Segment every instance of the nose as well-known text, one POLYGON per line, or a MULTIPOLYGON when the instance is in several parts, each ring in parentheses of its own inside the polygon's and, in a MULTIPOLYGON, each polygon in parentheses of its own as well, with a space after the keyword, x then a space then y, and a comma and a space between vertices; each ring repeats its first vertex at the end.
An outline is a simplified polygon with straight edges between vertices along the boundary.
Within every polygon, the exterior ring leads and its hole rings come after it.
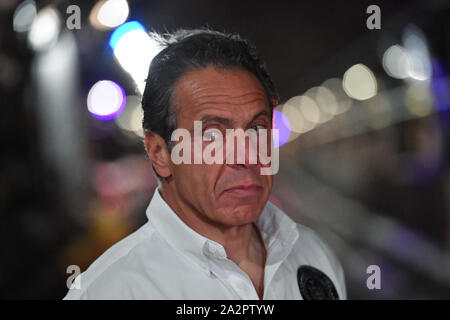
POLYGON ((257 134, 246 135, 243 130, 239 129, 233 134, 227 135, 225 139, 225 143, 226 163, 229 167, 236 169, 254 167, 259 165, 258 160, 258 141, 257 134))

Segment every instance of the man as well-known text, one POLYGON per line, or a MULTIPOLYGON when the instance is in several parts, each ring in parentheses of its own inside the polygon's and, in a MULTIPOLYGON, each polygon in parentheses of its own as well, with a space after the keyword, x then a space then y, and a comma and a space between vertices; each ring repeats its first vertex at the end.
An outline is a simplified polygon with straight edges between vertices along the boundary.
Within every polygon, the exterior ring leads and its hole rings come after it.
MULTIPOLYGON (((250 145, 245 145, 245 162, 227 161, 211 163, 179 163, 174 161, 174 150, 178 144, 189 142, 171 139, 175 129, 195 134, 195 121, 201 121, 202 139, 200 146, 202 150, 218 137, 229 139, 228 130, 259 131, 272 129, 272 111, 279 99, 265 67, 260 61, 253 46, 239 37, 208 30, 183 30, 160 38, 165 48, 152 60, 142 103, 144 114, 145 146, 160 183, 147 210, 148 222, 137 231, 110 248, 80 276, 81 289, 71 289, 65 299, 345 299, 346 295, 343 272, 339 262, 313 231, 292 221, 286 214, 268 201, 273 181, 273 175, 261 174, 261 168, 270 164, 249 161, 250 145)), ((222 147, 214 151, 230 160, 229 147, 222 147)), ((195 153, 195 142, 182 152, 195 153)), ((231 159, 237 160, 236 154, 231 154, 231 159)), ((267 141, 261 141, 270 145, 270 134, 267 141)))

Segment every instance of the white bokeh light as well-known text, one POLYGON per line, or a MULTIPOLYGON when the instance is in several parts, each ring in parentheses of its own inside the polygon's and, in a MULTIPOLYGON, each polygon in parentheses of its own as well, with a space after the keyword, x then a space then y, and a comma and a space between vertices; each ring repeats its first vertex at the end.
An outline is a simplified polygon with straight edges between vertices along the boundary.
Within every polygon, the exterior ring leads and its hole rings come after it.
POLYGON ((342 86, 342 80, 338 78, 332 78, 323 82, 321 86, 325 88, 328 88, 333 94, 336 100, 337 105, 336 114, 336 115, 344 113, 349 110, 352 106, 353 103, 351 99, 349 99, 342 86))
POLYGON ((108 120, 113 118, 117 116, 123 109, 125 105, 126 101, 124 91, 119 85, 112 81, 107 80, 98 81, 90 90, 87 99, 87 104, 89 112, 95 117, 104 120, 108 120))
POLYGON ((410 58, 408 52, 402 46, 398 45, 393 45, 387 49, 383 56, 383 61, 382 59, 383 66, 387 74, 394 78, 401 79, 405 79, 409 76, 410 70, 410 58))
POLYGON ((58 12, 53 7, 49 6, 39 11, 31 26, 30 32, 28 34, 28 41, 30 45, 34 50, 39 51, 44 50, 50 47, 56 43, 60 30, 60 25, 61 21, 58 12))
POLYGON ((145 88, 145 82, 152 59, 158 54, 161 49, 157 42, 151 39, 141 24, 136 21, 132 21, 124 24, 115 30, 110 39, 110 45, 113 49, 116 58, 124 70, 128 72, 136 83, 138 90, 142 93, 145 88))
POLYGON ((113 28, 118 26, 124 23, 128 17, 129 13, 129 8, 128 4, 126 0, 108 0, 103 2, 98 11, 97 18, 100 24, 108 28, 113 28))
POLYGON ((403 46, 395 45, 389 47, 383 55, 382 63, 387 74, 394 78, 401 79, 424 81, 431 79, 432 70, 429 52, 425 37, 422 31, 417 27, 413 25, 408 25, 403 34, 403 46))
POLYGON ((297 133, 303 133, 308 131, 314 128, 320 119, 320 111, 315 101, 309 96, 304 95, 302 96, 296 96, 288 100, 283 106, 281 111, 289 122, 291 131, 297 133))
POLYGON ((325 87, 313 87, 304 94, 309 97, 314 100, 314 101, 318 107, 319 111, 319 118, 318 122, 323 123, 333 118, 337 111, 337 103, 332 91, 325 87))
POLYGON ((343 87, 348 96, 354 99, 359 100, 365 100, 371 98, 377 94, 377 82, 375 77, 372 71, 366 66, 362 64, 357 64, 348 69, 344 75, 343 80, 343 87))
POLYGON ((409 55, 410 61, 409 77, 416 80, 422 81, 430 79, 432 71, 429 53, 424 34, 419 28, 413 25, 408 25, 405 30, 403 36, 403 40, 404 46, 407 51, 409 55))

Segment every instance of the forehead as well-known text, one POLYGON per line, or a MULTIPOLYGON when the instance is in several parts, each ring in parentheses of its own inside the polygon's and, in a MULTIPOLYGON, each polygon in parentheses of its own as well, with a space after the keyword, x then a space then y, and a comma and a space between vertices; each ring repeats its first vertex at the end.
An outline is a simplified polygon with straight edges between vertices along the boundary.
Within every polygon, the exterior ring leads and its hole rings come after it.
POLYGON ((203 69, 192 71, 181 77, 174 88, 173 103, 177 111, 178 118, 197 119, 203 115, 213 113, 229 118, 246 117, 265 109, 270 110, 270 108, 265 90, 257 78, 249 72, 238 68, 228 69, 219 69, 212 67, 208 67, 203 69))

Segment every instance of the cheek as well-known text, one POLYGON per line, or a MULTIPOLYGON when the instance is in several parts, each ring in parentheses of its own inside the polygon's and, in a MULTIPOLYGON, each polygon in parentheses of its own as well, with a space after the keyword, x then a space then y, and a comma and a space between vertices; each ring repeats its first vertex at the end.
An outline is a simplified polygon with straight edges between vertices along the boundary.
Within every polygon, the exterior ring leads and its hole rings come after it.
POLYGON ((215 185, 220 172, 220 166, 215 165, 197 164, 182 164, 178 165, 174 165, 173 171, 173 175, 175 179, 177 185, 182 185, 185 192, 194 193, 198 193, 200 197, 206 198, 213 195, 215 185))

